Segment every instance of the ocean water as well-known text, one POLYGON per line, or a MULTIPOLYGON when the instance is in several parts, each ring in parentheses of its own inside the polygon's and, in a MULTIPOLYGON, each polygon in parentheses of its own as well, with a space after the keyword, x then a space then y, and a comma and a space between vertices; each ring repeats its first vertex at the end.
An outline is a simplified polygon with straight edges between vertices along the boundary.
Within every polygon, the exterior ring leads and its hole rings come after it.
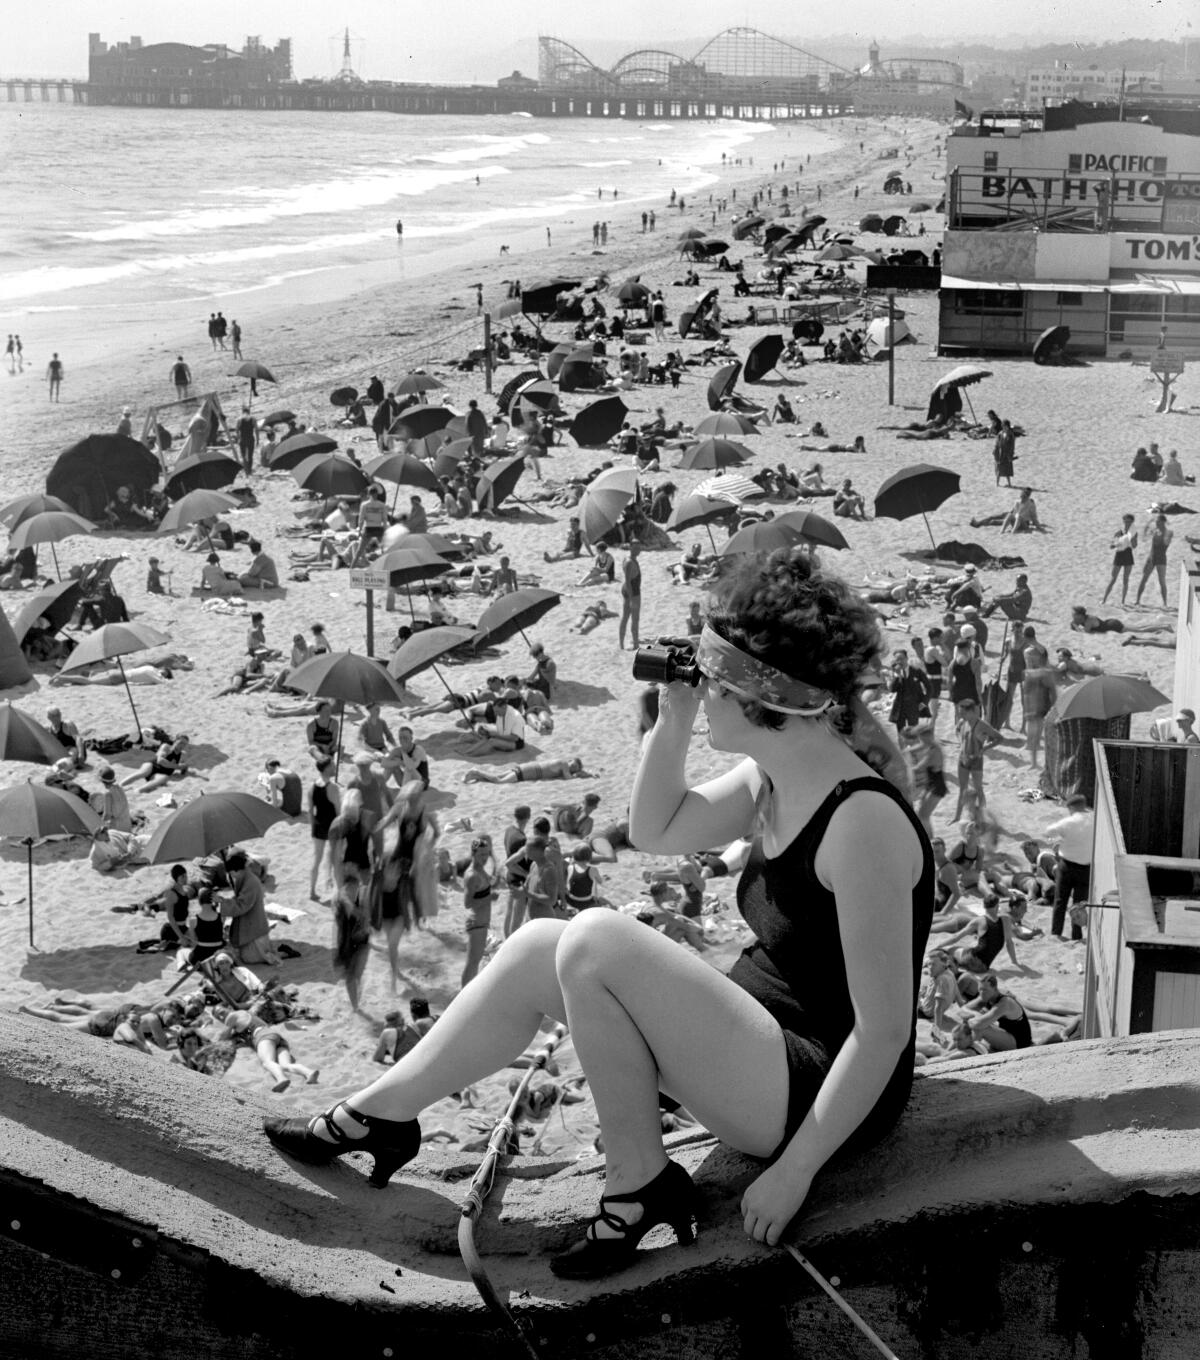
POLYGON ((374 267, 410 275, 431 270, 450 251, 505 239, 544 243, 546 226, 590 240, 590 222, 614 216, 613 186, 620 188, 618 204, 662 208, 671 189, 691 197, 713 182, 723 157, 747 156, 760 126, 729 121, 658 123, 504 117, 420 117, 377 114, 246 113, 0 104, 0 327, 39 330, 57 313, 64 330, 129 315, 202 314, 247 293, 265 305, 303 287, 330 296, 374 267), (394 231, 397 217, 405 224, 402 244, 394 231))

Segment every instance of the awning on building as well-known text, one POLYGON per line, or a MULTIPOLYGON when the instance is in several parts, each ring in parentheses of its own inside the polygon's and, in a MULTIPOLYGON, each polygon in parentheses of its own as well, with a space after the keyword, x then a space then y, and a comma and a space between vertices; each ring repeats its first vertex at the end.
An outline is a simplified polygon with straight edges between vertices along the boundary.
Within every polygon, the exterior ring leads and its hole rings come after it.
POLYGON ((1200 295, 1200 278, 1173 276, 1140 275, 1133 280, 1109 281, 1106 291, 1116 295, 1141 294, 1150 293, 1172 295, 1200 295))
POLYGON ((1200 295, 1200 277, 1193 278, 1177 276, 1144 275, 1128 280, 1111 280, 1104 284, 1073 281, 1052 281, 974 280, 942 274, 940 284, 941 289, 980 291, 1107 293, 1118 295, 1141 294, 1188 295, 1200 295))

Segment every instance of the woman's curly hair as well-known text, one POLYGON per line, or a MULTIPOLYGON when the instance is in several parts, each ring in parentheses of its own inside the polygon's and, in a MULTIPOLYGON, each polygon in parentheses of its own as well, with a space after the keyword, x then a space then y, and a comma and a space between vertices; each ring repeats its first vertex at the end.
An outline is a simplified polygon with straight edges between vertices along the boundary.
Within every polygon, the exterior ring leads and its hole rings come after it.
MULTIPOLYGON (((718 583, 716 602, 707 615, 710 626, 730 643, 797 679, 828 691, 838 705, 846 705, 855 697, 861 676, 875 667, 883 643, 874 610, 859 598, 841 579, 824 571, 806 552, 782 548, 764 559, 745 558, 718 583)), ((751 703, 744 709, 751 720, 770 728, 780 728, 787 716, 751 703)))

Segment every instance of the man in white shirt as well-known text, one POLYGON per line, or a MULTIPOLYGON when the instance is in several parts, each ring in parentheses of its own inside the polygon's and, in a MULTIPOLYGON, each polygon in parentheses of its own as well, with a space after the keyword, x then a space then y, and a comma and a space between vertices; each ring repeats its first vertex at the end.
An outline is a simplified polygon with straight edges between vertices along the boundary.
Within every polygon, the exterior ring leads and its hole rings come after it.
MULTIPOLYGON (((1048 836, 1058 835, 1056 876, 1051 927, 1051 935, 1062 941, 1067 910, 1072 901, 1077 906, 1087 902, 1090 885, 1094 816, 1083 795, 1075 794, 1066 800, 1067 815, 1047 828, 1048 836)), ((1072 922, 1071 937, 1073 941, 1083 940, 1082 927, 1072 922)))
POLYGON ((511 701, 514 697, 509 690, 495 696, 492 706, 493 720, 475 724, 478 741, 472 745, 472 753, 488 751, 509 751, 523 749, 524 743, 525 722, 511 701))

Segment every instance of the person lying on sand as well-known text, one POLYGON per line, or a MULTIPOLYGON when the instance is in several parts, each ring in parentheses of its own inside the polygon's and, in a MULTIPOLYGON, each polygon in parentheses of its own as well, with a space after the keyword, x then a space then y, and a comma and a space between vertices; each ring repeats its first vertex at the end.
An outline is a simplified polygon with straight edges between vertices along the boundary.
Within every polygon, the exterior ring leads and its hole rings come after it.
POLYGON ((487 676, 485 685, 481 688, 463 693, 453 692, 445 699, 432 704, 400 710, 401 715, 408 721, 426 716, 468 712, 472 708, 491 703, 504 688, 503 678, 498 675, 487 676))
POLYGON ((1092 633, 1110 632, 1153 635, 1158 634, 1174 634, 1174 628, 1172 624, 1141 622, 1127 623, 1114 617, 1103 618, 1091 613, 1082 605, 1072 606, 1070 625, 1071 630, 1092 633))
POLYGON ((231 673, 229 683, 223 688, 215 692, 212 697, 218 698, 237 693, 258 691, 273 686, 273 677, 267 674, 264 660, 262 656, 247 657, 246 662, 231 673))
POLYGON ((585 608, 575 623, 569 626, 568 631, 584 635, 591 632, 604 620, 618 617, 618 613, 608 607, 604 600, 599 600, 585 608))
POLYGON ((581 757, 573 757, 562 759, 509 765, 504 767, 473 767, 465 772, 461 780, 466 783, 481 782, 499 784, 597 777, 585 770, 581 757))
POLYGON ((173 680, 177 670, 194 670, 194 663, 184 657, 176 656, 152 663, 125 668, 123 672, 104 663, 99 663, 81 672, 61 672, 50 678, 50 685, 91 685, 95 686, 154 685, 173 680))
POLYGON ((165 786, 171 779, 181 779, 189 775, 207 782, 205 777, 188 767, 186 760, 191 739, 183 733, 172 741, 161 743, 153 758, 139 767, 120 781, 120 786, 125 789, 139 780, 143 781, 143 793, 165 786))
POLYGON ((856 434, 853 444, 849 445, 836 442, 830 442, 818 444, 802 443, 797 446, 800 451, 820 452, 825 454, 834 453, 867 453, 864 436, 856 434))

